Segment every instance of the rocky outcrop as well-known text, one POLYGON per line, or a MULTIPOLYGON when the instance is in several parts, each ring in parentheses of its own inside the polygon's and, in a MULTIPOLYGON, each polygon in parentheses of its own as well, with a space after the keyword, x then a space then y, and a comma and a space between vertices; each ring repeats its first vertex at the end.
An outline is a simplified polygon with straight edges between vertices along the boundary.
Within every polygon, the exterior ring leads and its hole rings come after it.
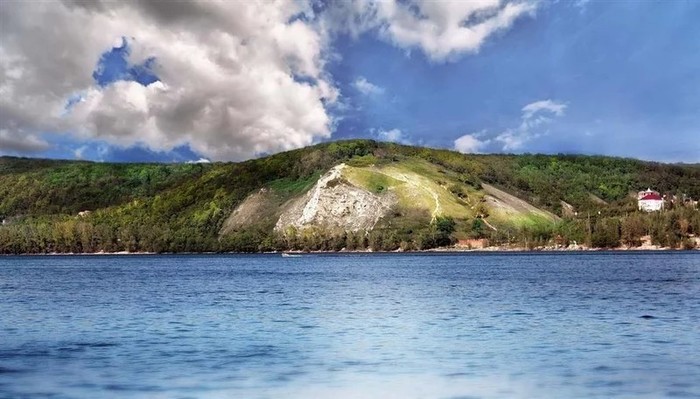
POLYGON ((390 193, 380 195, 374 194, 362 188, 357 187, 348 182, 343 176, 344 164, 340 164, 332 169, 320 178, 316 185, 306 194, 287 205, 281 215, 275 227, 275 231, 284 232, 291 226, 298 230, 312 227, 334 231, 356 231, 371 230, 381 218, 385 216, 396 202, 395 197, 390 193))

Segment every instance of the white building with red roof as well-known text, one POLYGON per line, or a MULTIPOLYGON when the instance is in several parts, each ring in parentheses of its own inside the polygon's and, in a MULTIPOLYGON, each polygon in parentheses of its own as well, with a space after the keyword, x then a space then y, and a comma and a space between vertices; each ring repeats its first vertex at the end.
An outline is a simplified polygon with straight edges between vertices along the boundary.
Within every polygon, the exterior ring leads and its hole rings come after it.
POLYGON ((640 191, 638 194, 638 206, 639 210, 648 212, 659 211, 664 208, 664 201, 661 195, 657 192, 650 189, 645 190, 647 191, 640 191))

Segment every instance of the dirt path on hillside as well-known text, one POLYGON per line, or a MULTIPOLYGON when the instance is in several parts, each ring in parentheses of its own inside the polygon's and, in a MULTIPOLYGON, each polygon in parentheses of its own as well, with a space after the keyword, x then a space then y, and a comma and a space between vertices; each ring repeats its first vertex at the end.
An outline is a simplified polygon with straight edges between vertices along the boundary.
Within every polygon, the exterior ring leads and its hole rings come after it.
POLYGON ((482 218, 481 220, 490 228, 495 231, 498 231, 498 229, 489 223, 486 219, 482 218))

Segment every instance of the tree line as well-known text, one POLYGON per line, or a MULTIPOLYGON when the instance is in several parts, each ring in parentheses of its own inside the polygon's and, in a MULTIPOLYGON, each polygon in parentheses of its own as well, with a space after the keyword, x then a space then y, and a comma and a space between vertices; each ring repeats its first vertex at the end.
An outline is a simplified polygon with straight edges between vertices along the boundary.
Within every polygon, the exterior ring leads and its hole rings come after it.
POLYGON ((366 232, 329 232, 316 228, 296 229, 290 228, 283 232, 275 232, 263 226, 254 226, 219 237, 215 235, 204 235, 195 227, 173 228, 166 224, 134 223, 124 226, 97 224, 81 218, 67 217, 59 221, 41 219, 0 227, 0 254, 14 254, 128 252, 178 253, 187 252, 237 252, 370 250, 376 251, 421 250, 454 245, 459 237, 487 239, 490 245, 529 248, 580 246, 599 248, 639 247, 647 237, 651 244, 670 248, 693 249, 696 245, 692 237, 700 237, 700 211, 688 208, 678 208, 669 211, 650 213, 635 212, 620 216, 591 215, 590 217, 566 219, 553 224, 539 224, 520 227, 502 227, 495 231, 485 227, 479 218, 472 219, 471 223, 457 223, 453 218, 440 217, 430 224, 403 229, 379 228, 366 232))

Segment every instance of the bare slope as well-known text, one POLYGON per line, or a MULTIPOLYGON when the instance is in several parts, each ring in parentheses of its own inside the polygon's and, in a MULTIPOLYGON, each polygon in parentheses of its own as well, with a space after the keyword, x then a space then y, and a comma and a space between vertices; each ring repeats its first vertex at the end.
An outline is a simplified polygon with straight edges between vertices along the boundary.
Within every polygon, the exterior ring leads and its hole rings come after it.
POLYGON ((277 202, 271 189, 267 188, 263 188, 258 191, 248 196, 231 214, 225 221, 220 231, 220 234, 226 234, 238 229, 245 227, 251 224, 255 221, 277 212, 277 202))
POLYGON ((281 201, 274 188, 264 188, 248 196, 233 212, 224 224, 220 234, 225 234, 255 223, 264 217, 274 223, 274 230, 283 233, 308 229, 336 232, 349 231, 368 231, 378 227, 397 226, 391 219, 402 218, 414 219, 420 215, 426 215, 427 219, 422 223, 428 223, 441 216, 451 217, 464 225, 474 218, 486 215, 485 221, 494 231, 498 225, 509 224, 523 225, 533 222, 554 222, 559 218, 489 184, 484 184, 482 191, 460 181, 459 176, 427 162, 418 160, 406 160, 387 164, 356 166, 338 164, 320 177, 306 192, 300 192, 281 201))
POLYGON ((508 224, 520 225, 538 222, 550 223, 559 219, 556 215, 538 208, 491 185, 484 185, 481 191, 460 181, 458 176, 424 161, 412 160, 380 165, 358 166, 338 165, 320 179, 316 186, 304 196, 293 201, 282 214, 276 226, 276 231, 282 231, 290 225, 298 229, 312 226, 347 231, 371 230, 383 219, 386 225, 391 224, 389 219, 405 214, 415 215, 426 211, 432 221, 442 215, 466 222, 484 213, 491 216, 485 218, 488 226, 508 224))
POLYGON ((343 177, 343 171, 346 165, 341 164, 336 166, 320 178, 316 185, 306 194, 288 204, 282 213, 275 227, 276 231, 284 232, 289 228, 302 229, 314 227, 335 231, 367 231, 373 229, 377 222, 386 215, 395 203, 395 197, 391 195, 379 195, 353 185, 343 177))
POLYGON ((537 219, 545 221, 552 222, 559 220, 560 218, 552 213, 538 208, 510 194, 491 185, 483 183, 482 186, 486 195, 484 196, 490 216, 497 222, 508 222, 518 225, 536 221, 537 219))

